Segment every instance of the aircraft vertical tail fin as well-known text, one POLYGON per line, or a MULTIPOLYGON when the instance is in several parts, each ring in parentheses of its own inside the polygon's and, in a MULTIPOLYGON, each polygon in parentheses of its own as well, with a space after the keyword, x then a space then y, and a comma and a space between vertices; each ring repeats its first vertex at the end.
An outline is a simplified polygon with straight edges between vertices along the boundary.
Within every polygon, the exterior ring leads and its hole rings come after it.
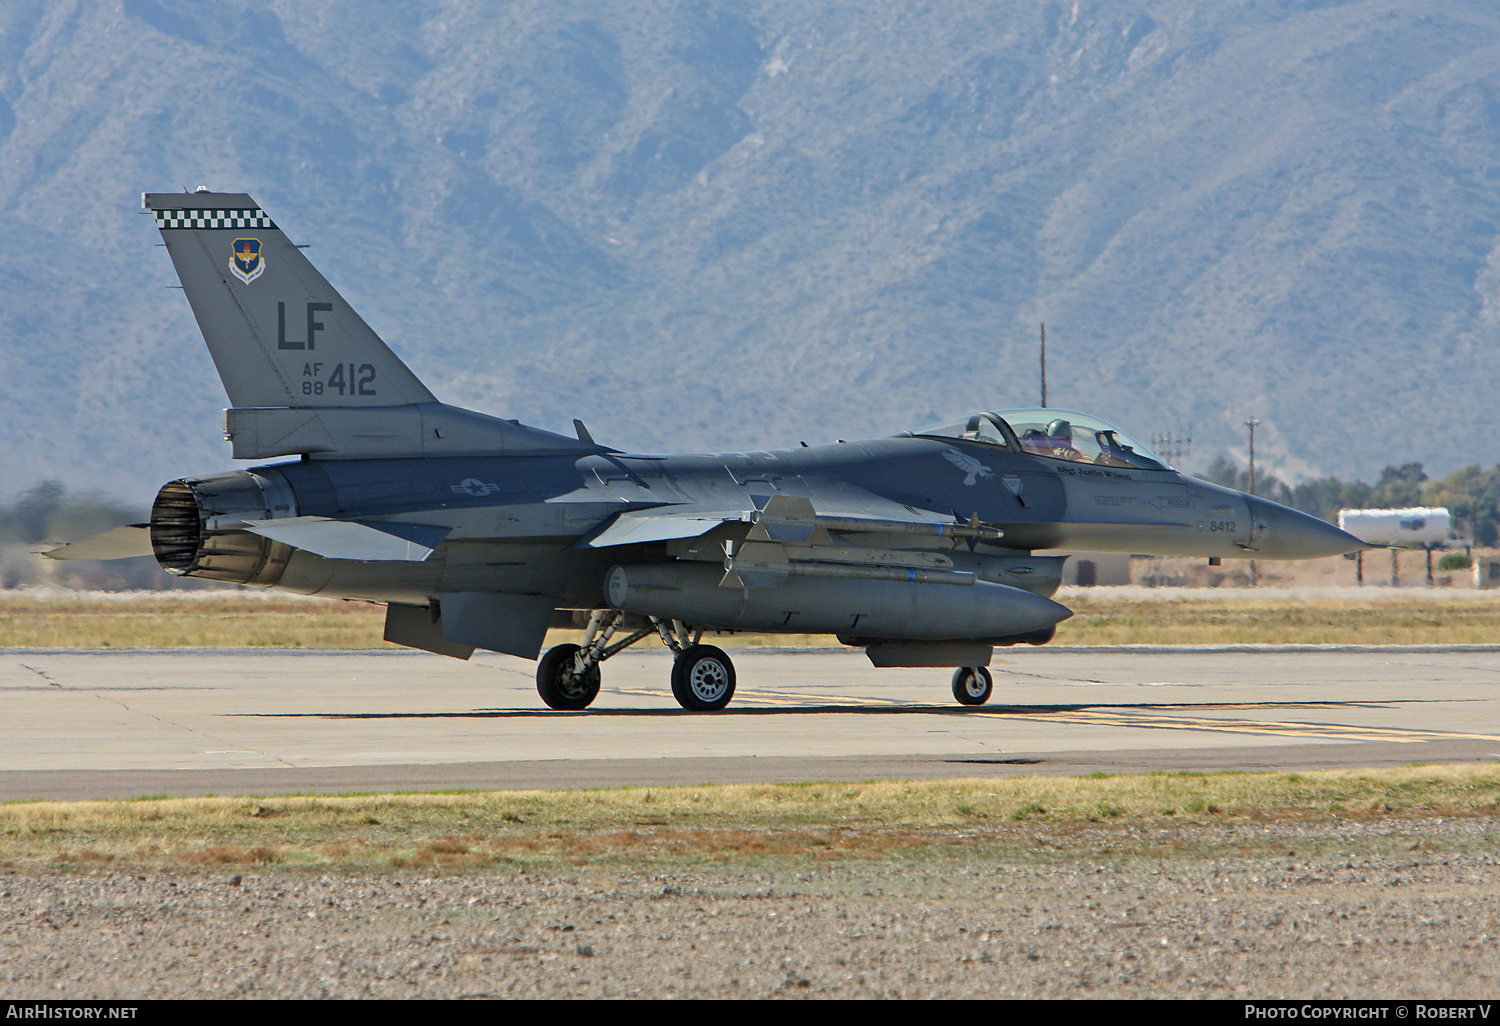
POLYGON ((225 432, 236 459, 259 459, 296 454, 338 458, 612 451, 593 443, 442 404, 361 318, 247 194, 202 192, 187 194, 143 194, 143 206, 153 214, 233 408, 225 410, 225 432))
POLYGON ((199 192, 143 194, 143 207, 151 210, 232 405, 237 408, 385 407, 435 402, 435 398, 247 194, 199 192))

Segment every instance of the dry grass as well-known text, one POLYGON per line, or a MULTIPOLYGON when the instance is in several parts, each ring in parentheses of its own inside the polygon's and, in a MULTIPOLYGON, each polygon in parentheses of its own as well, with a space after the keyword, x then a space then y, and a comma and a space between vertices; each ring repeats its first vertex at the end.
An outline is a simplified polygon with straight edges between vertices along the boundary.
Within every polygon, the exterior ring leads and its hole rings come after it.
POLYGON ((384 606, 375 603, 311 599, 283 595, 224 591, 174 594, 129 601, 96 594, 59 592, 35 598, 22 591, 0 597, 0 647, 55 648, 215 648, 264 647, 362 649, 383 647, 384 606))
POLYGON ((1274 599, 1182 600, 1169 597, 1145 599, 1096 598, 1075 591, 1064 599, 1076 615, 1059 626, 1055 643, 1077 645, 1126 644, 1467 644, 1500 643, 1500 600, 1445 599, 1425 592, 1408 598, 1383 596, 1371 599, 1278 597, 1274 599))
POLYGON ((1500 797, 1500 766, 1433 767, 1295 774, 1194 773, 890 783, 716 786, 569 791, 406 795, 151 799, 124 802, 20 803, 0 805, 0 869, 168 868, 265 864, 353 869, 424 867, 480 868, 513 862, 568 865, 608 859, 689 860, 869 857, 944 851, 956 846, 1028 844, 1038 826, 1065 840, 1071 828, 1129 828, 1145 824, 1190 824, 1276 817, 1331 819, 1429 815, 1494 817, 1500 797))
MULTIPOLYGON (((1261 598, 1241 592, 1225 598, 1150 589, 1129 596, 1075 589, 1061 598, 1076 614, 1059 626, 1055 644, 1455 644, 1500 643, 1500 593, 1397 592, 1372 589, 1369 596, 1322 597, 1312 590, 1261 598)), ((360 649, 391 647, 382 640, 384 606, 376 603, 305 598, 268 592, 226 591, 133 595, 0 592, 0 647, 51 648, 223 648, 262 647, 360 649)), ((713 639, 715 644, 739 648, 832 645, 831 637, 805 635, 737 636, 713 639)), ((547 644, 579 640, 581 631, 552 631, 547 644)))

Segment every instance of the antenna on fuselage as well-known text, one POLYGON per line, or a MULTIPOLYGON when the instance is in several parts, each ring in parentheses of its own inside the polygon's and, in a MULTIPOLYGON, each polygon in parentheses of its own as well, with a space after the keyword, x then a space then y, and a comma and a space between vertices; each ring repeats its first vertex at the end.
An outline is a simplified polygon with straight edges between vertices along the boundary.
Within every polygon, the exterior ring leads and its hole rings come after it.
POLYGON ((1046 348, 1046 340, 1045 323, 1042 322, 1040 328, 1040 360, 1041 382, 1041 408, 1047 408, 1046 348))

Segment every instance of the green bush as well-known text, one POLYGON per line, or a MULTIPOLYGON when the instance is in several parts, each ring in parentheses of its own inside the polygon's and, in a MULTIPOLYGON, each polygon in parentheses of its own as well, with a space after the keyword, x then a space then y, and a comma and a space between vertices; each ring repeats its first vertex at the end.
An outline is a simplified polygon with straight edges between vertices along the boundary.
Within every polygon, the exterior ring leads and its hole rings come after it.
POLYGON ((1438 563, 1438 569, 1444 571, 1468 569, 1473 565, 1472 557, 1465 553, 1454 552, 1445 554, 1441 557, 1438 563))

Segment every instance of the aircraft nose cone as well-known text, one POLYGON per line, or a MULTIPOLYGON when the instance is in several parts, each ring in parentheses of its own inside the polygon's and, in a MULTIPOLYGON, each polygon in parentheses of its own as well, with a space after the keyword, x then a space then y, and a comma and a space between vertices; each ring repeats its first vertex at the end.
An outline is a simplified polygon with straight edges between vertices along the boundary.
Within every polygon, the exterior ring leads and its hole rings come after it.
POLYGON ((1246 495, 1245 500, 1249 509, 1254 531, 1252 544, 1259 559, 1307 559, 1338 555, 1367 548, 1366 544, 1356 537, 1321 519, 1255 496, 1246 495))

